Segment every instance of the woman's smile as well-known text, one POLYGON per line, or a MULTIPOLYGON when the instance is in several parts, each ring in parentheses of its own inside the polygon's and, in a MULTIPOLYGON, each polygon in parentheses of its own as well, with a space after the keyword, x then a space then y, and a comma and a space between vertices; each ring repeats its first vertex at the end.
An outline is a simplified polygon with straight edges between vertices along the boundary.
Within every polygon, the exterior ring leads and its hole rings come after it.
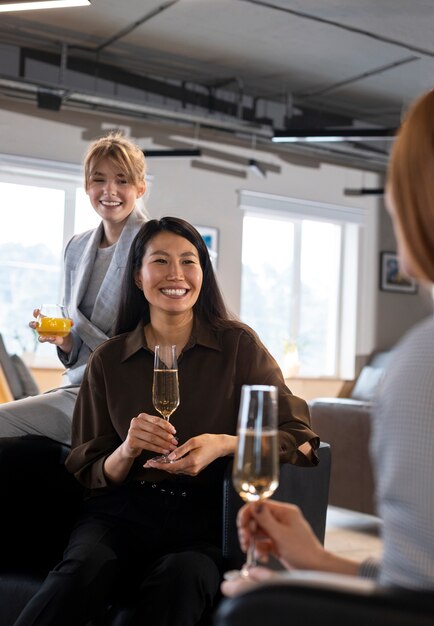
POLYGON ((188 291, 187 289, 183 288, 164 288, 160 290, 163 294, 169 297, 174 297, 176 298, 184 296, 188 291))

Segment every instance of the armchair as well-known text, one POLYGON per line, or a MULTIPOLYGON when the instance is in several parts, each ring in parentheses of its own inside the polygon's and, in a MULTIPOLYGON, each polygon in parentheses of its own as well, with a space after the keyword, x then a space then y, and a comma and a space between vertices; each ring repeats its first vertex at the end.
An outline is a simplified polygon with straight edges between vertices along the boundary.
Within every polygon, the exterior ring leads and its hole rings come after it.
MULTIPOLYGON (((16 438, 0 438, 0 489, 3 504, 0 519, 0 626, 11 626, 23 607, 36 591, 50 568, 60 560, 81 502, 82 489, 64 467, 64 461, 68 451, 67 447, 44 437, 30 435, 16 438)), ((283 464, 281 472, 281 484, 274 497, 295 502, 302 508, 318 536, 323 541, 325 528, 330 468, 330 449, 328 444, 321 444, 319 465, 314 468, 302 468, 283 464)), ((239 548, 234 517, 243 503, 231 485, 231 461, 226 468, 223 493, 224 500, 223 529, 223 551, 228 570, 240 566, 244 557, 239 548)), ((119 607, 114 603, 108 611, 104 626, 123 626, 127 623, 128 607, 119 607)))
POLYGON ((17 355, 8 355, 1 333, 0 335, 0 402, 7 402, 20 399, 29 396, 37 395, 40 391, 38 386, 32 374, 22 359, 17 355))
POLYGON ((379 352, 372 357, 367 365, 363 367, 348 397, 328 398, 317 398, 309 402, 313 430, 324 440, 330 443, 333 451, 333 461, 330 480, 329 505, 375 515, 376 511, 374 477, 370 457, 369 448, 371 425, 372 401, 392 352, 379 352))

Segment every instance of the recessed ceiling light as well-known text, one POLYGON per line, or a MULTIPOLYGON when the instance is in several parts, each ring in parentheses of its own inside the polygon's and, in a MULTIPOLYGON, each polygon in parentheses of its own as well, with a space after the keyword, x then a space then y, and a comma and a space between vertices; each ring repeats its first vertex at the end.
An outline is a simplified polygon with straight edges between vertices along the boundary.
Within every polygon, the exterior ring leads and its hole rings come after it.
POLYGON ((55 8, 62 8, 82 6, 86 6, 90 5, 90 0, 19 0, 11 3, 10 0, 4 1, 0 0, 0 12, 9 12, 31 10, 35 10, 55 8))

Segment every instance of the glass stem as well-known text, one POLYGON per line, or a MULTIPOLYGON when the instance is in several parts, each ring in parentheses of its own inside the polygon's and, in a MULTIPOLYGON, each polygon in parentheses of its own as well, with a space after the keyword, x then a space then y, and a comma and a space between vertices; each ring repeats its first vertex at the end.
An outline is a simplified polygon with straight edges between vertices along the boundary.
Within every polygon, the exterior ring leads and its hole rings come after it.
POLYGON ((256 565, 255 556, 255 540, 252 536, 248 547, 246 556, 246 560, 242 567, 241 572, 242 576, 249 576, 249 570, 256 565))

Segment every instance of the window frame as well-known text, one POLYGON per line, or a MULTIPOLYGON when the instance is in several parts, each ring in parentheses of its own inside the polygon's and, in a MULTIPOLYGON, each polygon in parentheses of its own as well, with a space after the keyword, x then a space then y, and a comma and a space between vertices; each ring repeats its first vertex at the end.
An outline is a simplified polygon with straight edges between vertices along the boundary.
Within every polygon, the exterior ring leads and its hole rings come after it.
MULTIPOLYGON (((0 182, 5 183, 44 187, 42 186, 63 190, 65 194, 64 215, 64 223, 62 249, 64 249, 67 243, 74 233, 76 194, 77 187, 83 187, 84 183, 82 170, 82 166, 70 163, 10 155, 0 153, 0 182)), ((61 285, 63 277, 63 266, 62 268, 61 285)))
POLYGON ((335 376, 325 378, 353 379, 355 375, 357 354, 370 351, 364 347, 372 345, 375 331, 375 314, 374 299, 376 294, 374 281, 375 273, 372 246, 376 249, 377 239, 376 218, 373 211, 365 207, 334 204, 247 190, 239 190, 239 207, 242 213, 298 220, 303 219, 336 223, 342 226, 339 301, 337 317, 338 331, 336 350, 336 369, 335 376))
MULTIPOLYGON (((58 300, 62 299, 64 276, 63 251, 67 243, 74 233, 76 198, 77 188, 83 188, 83 175, 81 166, 62 162, 3 154, 0 154, 0 182, 25 186, 34 186, 42 188, 58 189, 64 192, 63 221, 62 248, 62 255, 60 259, 60 268, 59 281, 57 286, 58 300)), ((54 351, 52 356, 36 354, 33 366, 45 368, 62 368, 62 367, 54 351)))

